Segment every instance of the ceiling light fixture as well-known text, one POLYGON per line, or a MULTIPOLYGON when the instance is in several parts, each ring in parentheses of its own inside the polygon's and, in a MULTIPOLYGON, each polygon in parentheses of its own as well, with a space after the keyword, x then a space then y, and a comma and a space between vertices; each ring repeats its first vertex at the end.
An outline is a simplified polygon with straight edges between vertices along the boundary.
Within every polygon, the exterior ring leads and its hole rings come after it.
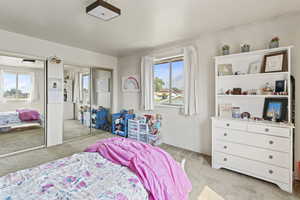
POLYGON ((103 0, 97 0, 97 1, 93 3, 86 8, 86 13, 90 15, 101 19, 107 21, 112 19, 121 15, 121 10, 118 8, 114 6, 103 0))

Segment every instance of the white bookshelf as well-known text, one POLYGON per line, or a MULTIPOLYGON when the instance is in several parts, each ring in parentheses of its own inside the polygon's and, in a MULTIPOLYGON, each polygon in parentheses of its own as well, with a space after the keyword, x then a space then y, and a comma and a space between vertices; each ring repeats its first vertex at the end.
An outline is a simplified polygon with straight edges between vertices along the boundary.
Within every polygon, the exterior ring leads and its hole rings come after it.
POLYGON ((264 100, 266 98, 288 98, 288 121, 291 122, 291 78, 291 52, 292 46, 287 47, 283 47, 271 49, 267 49, 243 53, 234 54, 223 56, 219 56, 215 57, 215 116, 219 118, 219 104, 231 104, 235 107, 240 107, 241 112, 249 112, 252 116, 262 118, 263 114, 264 100), (287 51, 288 55, 288 71, 282 72, 266 73, 248 74, 249 67, 250 63, 263 63, 264 56, 270 54, 283 51, 287 51), (272 86, 270 87, 275 87, 275 80, 287 80, 287 89, 288 95, 265 95, 261 94, 253 95, 229 95, 223 93, 229 89, 240 88, 244 91, 261 89, 267 82, 272 86), (243 74, 237 75, 230 75, 218 76, 218 66, 221 64, 232 64, 233 72, 234 73, 238 71, 243 74))
POLYGON ((224 168, 251 176, 274 183, 287 192, 293 192, 293 131, 294 127, 291 123, 292 119, 292 114, 291 67, 291 46, 272 49, 268 49, 236 54, 215 57, 215 115, 212 119, 212 167, 216 169, 224 168), (264 120, 260 121, 240 119, 233 119, 231 115, 219 116, 219 104, 230 104, 234 107, 240 107, 240 113, 249 112, 252 117, 263 118, 264 103, 266 98, 286 98, 288 101, 288 123, 274 122, 264 120), (248 74, 249 65, 254 62, 262 64, 265 55, 283 51, 287 51, 288 67, 287 71, 282 72, 266 73, 248 74), (258 92, 254 95, 253 91, 259 91, 267 82, 274 88, 276 80, 286 80, 287 86, 287 95, 273 95, 274 93, 268 95, 258 92), (233 73, 239 71, 241 75, 235 75, 219 76, 218 67, 221 64, 231 64, 233 73), (242 91, 252 91, 245 95, 234 95, 226 93, 226 91, 235 88, 241 88, 242 91))

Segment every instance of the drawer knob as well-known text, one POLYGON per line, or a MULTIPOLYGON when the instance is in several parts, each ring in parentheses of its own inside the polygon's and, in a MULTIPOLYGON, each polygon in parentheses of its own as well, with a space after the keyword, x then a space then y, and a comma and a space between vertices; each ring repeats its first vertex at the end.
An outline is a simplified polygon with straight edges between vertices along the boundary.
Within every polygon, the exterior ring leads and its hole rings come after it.
POLYGON ((273 174, 274 173, 273 170, 269 170, 269 174, 273 174))
POLYGON ((227 135, 227 133, 224 133, 225 138, 227 135))
POLYGON ((274 144, 274 143, 271 139, 269 142, 270 145, 274 144))
POLYGON ((228 159, 226 158, 224 158, 225 163, 228 159))
POLYGON ((269 159, 273 159, 273 156, 271 155, 269 155, 269 159))
POLYGON ((228 127, 231 125, 228 123, 225 125, 228 127))
POLYGON ((224 146, 224 149, 227 149, 227 146, 224 146))
POLYGON ((265 132, 269 132, 269 128, 267 128, 266 127, 265 132))

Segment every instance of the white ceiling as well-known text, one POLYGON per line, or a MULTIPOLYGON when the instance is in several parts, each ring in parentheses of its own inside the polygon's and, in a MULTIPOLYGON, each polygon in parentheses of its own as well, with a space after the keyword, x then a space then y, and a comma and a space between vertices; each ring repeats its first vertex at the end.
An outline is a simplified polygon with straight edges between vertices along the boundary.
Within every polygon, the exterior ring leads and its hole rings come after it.
POLYGON ((123 55, 135 51, 154 47, 178 41, 196 37, 201 33, 216 30, 260 20, 300 10, 300 0, 110 0, 110 2, 122 9, 122 16, 107 22, 98 19, 85 14, 85 7, 95 0, 0 0, 0 28, 11 31, 47 40, 94 51, 114 55, 123 55))

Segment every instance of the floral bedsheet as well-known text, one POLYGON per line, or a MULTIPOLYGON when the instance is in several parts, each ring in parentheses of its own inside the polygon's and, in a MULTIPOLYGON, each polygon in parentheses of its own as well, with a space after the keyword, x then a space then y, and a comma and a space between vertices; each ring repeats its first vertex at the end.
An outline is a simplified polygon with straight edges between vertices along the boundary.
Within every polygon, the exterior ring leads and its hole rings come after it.
POLYGON ((37 167, 16 172, 0 178, 0 200, 72 200, 148 200, 148 194, 139 180, 136 175, 127 168, 112 163, 101 156, 97 153, 89 153, 85 152, 44 164, 37 167))

